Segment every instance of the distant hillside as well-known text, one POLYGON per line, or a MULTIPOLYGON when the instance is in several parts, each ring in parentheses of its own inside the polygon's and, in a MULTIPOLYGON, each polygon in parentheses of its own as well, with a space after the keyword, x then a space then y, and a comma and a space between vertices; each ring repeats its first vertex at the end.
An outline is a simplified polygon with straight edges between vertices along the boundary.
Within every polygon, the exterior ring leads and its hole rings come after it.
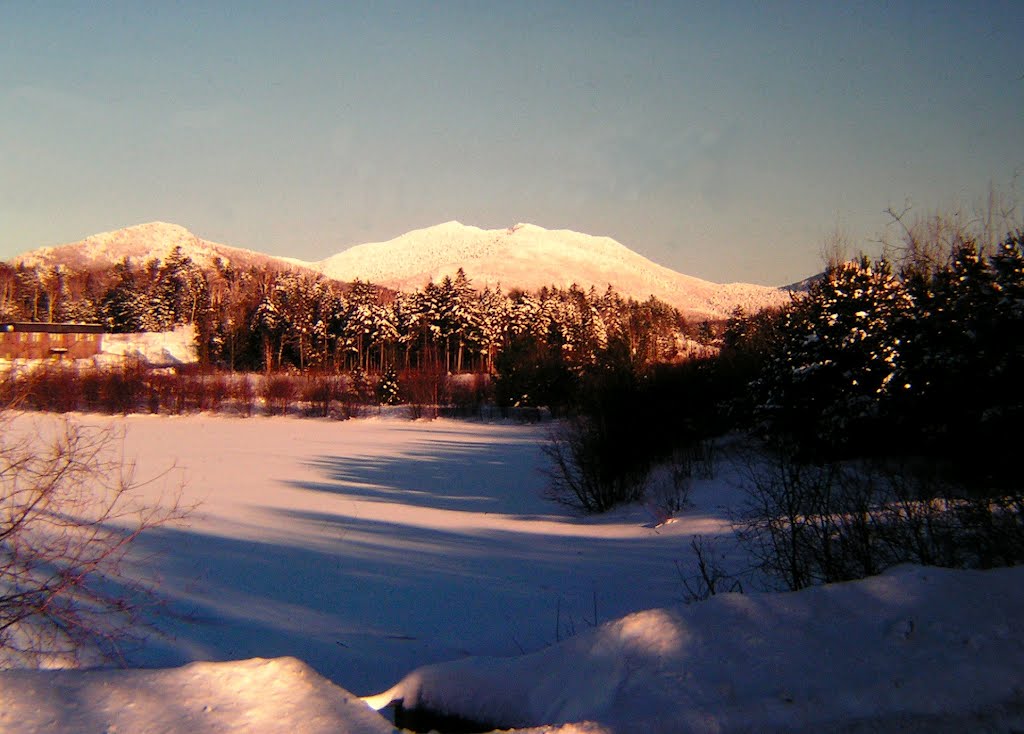
POLYGON ((16 264, 52 266, 60 264, 82 271, 105 270, 126 257, 139 264, 153 258, 164 259, 176 247, 180 247, 185 255, 201 266, 210 267, 217 258, 236 267, 302 267, 292 261, 204 240, 180 225, 161 222, 151 222, 113 231, 92 235, 80 241, 57 246, 38 248, 16 257, 11 261, 16 264))
POLYGON ((463 269, 476 287, 497 286, 534 291, 544 286, 567 287, 574 283, 585 289, 593 286, 602 292, 610 283, 620 294, 642 301, 652 295, 676 307, 691 319, 725 319, 737 305, 749 313, 784 302, 788 297, 785 290, 750 284, 718 284, 685 275, 652 262, 610 238, 589 235, 567 230, 549 230, 530 224, 519 224, 506 229, 484 230, 454 221, 406 233, 389 241, 357 245, 316 263, 272 256, 204 240, 179 225, 154 222, 94 235, 75 243, 32 250, 12 260, 17 265, 64 265, 81 271, 105 269, 127 257, 140 264, 152 258, 164 259, 177 246, 197 264, 210 267, 216 258, 237 267, 308 269, 340 281, 359 279, 390 288, 411 291, 463 269))
POLYGON ((535 290, 547 285, 606 288, 610 283, 621 293, 643 301, 652 295, 673 305, 693 318, 726 318, 737 305, 749 312, 784 302, 788 297, 780 289, 748 284, 718 284, 685 275, 656 264, 610 238, 589 235, 567 230, 549 230, 530 224, 519 224, 506 229, 486 230, 453 222, 413 231, 386 242, 357 245, 320 262, 307 264, 338 280, 365 279, 391 288, 410 290, 454 274, 461 266, 477 287, 498 285, 535 290))

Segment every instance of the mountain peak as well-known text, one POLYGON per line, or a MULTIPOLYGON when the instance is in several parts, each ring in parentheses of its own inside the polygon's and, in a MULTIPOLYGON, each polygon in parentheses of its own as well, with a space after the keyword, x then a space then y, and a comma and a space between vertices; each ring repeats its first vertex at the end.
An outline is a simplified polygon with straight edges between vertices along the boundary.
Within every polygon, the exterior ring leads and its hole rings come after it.
POLYGON ((737 304, 752 312, 785 299, 777 289, 747 284, 719 285, 681 274, 646 259, 610 237, 593 236, 566 229, 554 230, 523 222, 501 229, 486 230, 453 220, 406 233, 388 241, 357 245, 310 266, 340 281, 365 280, 394 289, 410 291, 455 275, 461 267, 476 287, 500 285, 535 290, 547 286, 593 288, 601 290, 610 285, 625 296, 644 301, 652 295, 697 318, 725 319, 737 304))
POLYGON ((787 301, 787 295, 778 289, 746 284, 717 284, 681 274, 651 261, 607 236, 594 236, 566 229, 553 230, 523 222, 504 228, 487 230, 453 220, 405 233, 388 241, 356 245, 316 264, 276 257, 205 241, 181 225, 162 221, 149 222, 90 236, 79 242, 37 249, 14 259, 16 264, 52 266, 63 265, 80 270, 101 270, 127 258, 137 262, 166 258, 175 247, 200 266, 209 266, 217 259, 237 267, 309 269, 341 281, 365 280, 389 288, 411 291, 424 287, 428 281, 440 282, 445 276, 454 277, 461 267, 476 288, 501 286, 532 291, 548 286, 604 289, 611 284, 621 295, 643 301, 653 296, 672 305, 692 319, 725 319, 737 305, 750 312, 787 301))
POLYGON ((163 221, 153 221, 91 235, 80 241, 57 246, 37 248, 14 259, 14 263, 29 266, 51 266, 62 265, 84 271, 101 270, 125 259, 143 263, 152 259, 165 260, 175 248, 180 248, 185 256, 201 266, 210 266, 216 260, 241 266, 252 265, 259 267, 300 267, 302 265, 265 255, 204 240, 181 225, 163 221))

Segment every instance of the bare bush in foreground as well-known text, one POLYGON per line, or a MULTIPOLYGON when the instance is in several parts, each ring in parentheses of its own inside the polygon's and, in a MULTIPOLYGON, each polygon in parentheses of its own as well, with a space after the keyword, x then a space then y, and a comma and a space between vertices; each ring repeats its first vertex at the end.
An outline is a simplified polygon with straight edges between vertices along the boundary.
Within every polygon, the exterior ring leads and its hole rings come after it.
POLYGON ((988 486, 980 479, 967 486, 943 476, 931 467, 881 461, 813 464, 797 460, 792 454, 781 450, 749 463, 745 515, 738 529, 739 538, 766 576, 782 582, 789 589, 868 577, 900 563, 981 568, 1016 565, 1024 561, 1024 492, 988 486))
POLYGON ((638 457, 631 452, 619 450, 609 438, 609 424, 605 421, 583 417, 577 417, 563 423, 560 428, 553 431, 543 450, 550 462, 547 472, 550 482, 547 496, 557 502, 578 508, 587 513, 605 512, 615 506, 643 499, 646 489, 651 465, 648 459, 638 457))
POLYGON ((677 561, 677 568, 684 591, 684 600, 687 604, 706 600, 720 593, 744 593, 741 579, 725 570, 720 554, 713 540, 698 535, 691 539, 690 548, 696 561, 696 573, 687 575, 681 563, 677 561))
POLYGON ((123 648, 149 626, 148 614, 159 602, 156 584, 135 578, 127 568, 127 555, 140 534, 183 519, 188 511, 176 499, 161 507, 142 502, 137 493, 141 486, 121 456, 119 436, 110 430, 83 426, 66 419, 52 430, 12 432, 10 414, 0 410, 0 666, 72 664, 97 658, 121 662, 123 648))

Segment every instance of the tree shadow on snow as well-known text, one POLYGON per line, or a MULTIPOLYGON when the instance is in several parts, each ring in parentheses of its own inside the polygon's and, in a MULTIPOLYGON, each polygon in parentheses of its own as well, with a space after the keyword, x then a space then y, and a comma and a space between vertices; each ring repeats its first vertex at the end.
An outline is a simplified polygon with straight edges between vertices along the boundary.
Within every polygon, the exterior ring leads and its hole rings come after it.
POLYGON ((555 507, 542 496, 543 476, 536 443, 529 442, 493 444, 451 440, 433 440, 423 446, 396 456, 320 456, 306 463, 325 477, 321 482, 296 481, 287 483, 293 487, 375 501, 438 509, 516 514, 547 515, 555 507))
POLYGON ((131 664, 150 667, 181 664, 193 660, 218 660, 291 655, 306 661, 322 674, 359 695, 382 690, 419 665, 473 655, 513 655, 538 649, 596 624, 642 609, 679 603, 682 595, 674 562, 685 552, 678 539, 652 536, 628 540, 491 530, 436 529, 321 512, 269 511, 268 525, 295 531, 293 539, 249 540, 185 530, 162 529, 139 540, 142 555, 155 550, 151 563, 176 616, 168 618, 169 639, 154 638, 131 659, 131 664))

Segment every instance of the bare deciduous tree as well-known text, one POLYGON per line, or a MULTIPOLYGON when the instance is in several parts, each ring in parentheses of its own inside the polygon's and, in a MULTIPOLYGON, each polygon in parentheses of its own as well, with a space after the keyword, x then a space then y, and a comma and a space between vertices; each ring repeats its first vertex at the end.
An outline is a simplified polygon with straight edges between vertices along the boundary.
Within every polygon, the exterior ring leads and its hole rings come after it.
POLYGON ((70 664, 100 660, 122 662, 124 646, 152 627, 150 612, 161 603, 156 583, 134 575, 128 562, 130 549, 142 533, 182 520, 189 512, 180 502, 180 493, 157 505, 142 500, 132 464, 124 462, 121 437, 116 430, 84 426, 66 418, 57 424, 38 425, 39 431, 12 430, 13 412, 0 410, 0 665, 70 664))

